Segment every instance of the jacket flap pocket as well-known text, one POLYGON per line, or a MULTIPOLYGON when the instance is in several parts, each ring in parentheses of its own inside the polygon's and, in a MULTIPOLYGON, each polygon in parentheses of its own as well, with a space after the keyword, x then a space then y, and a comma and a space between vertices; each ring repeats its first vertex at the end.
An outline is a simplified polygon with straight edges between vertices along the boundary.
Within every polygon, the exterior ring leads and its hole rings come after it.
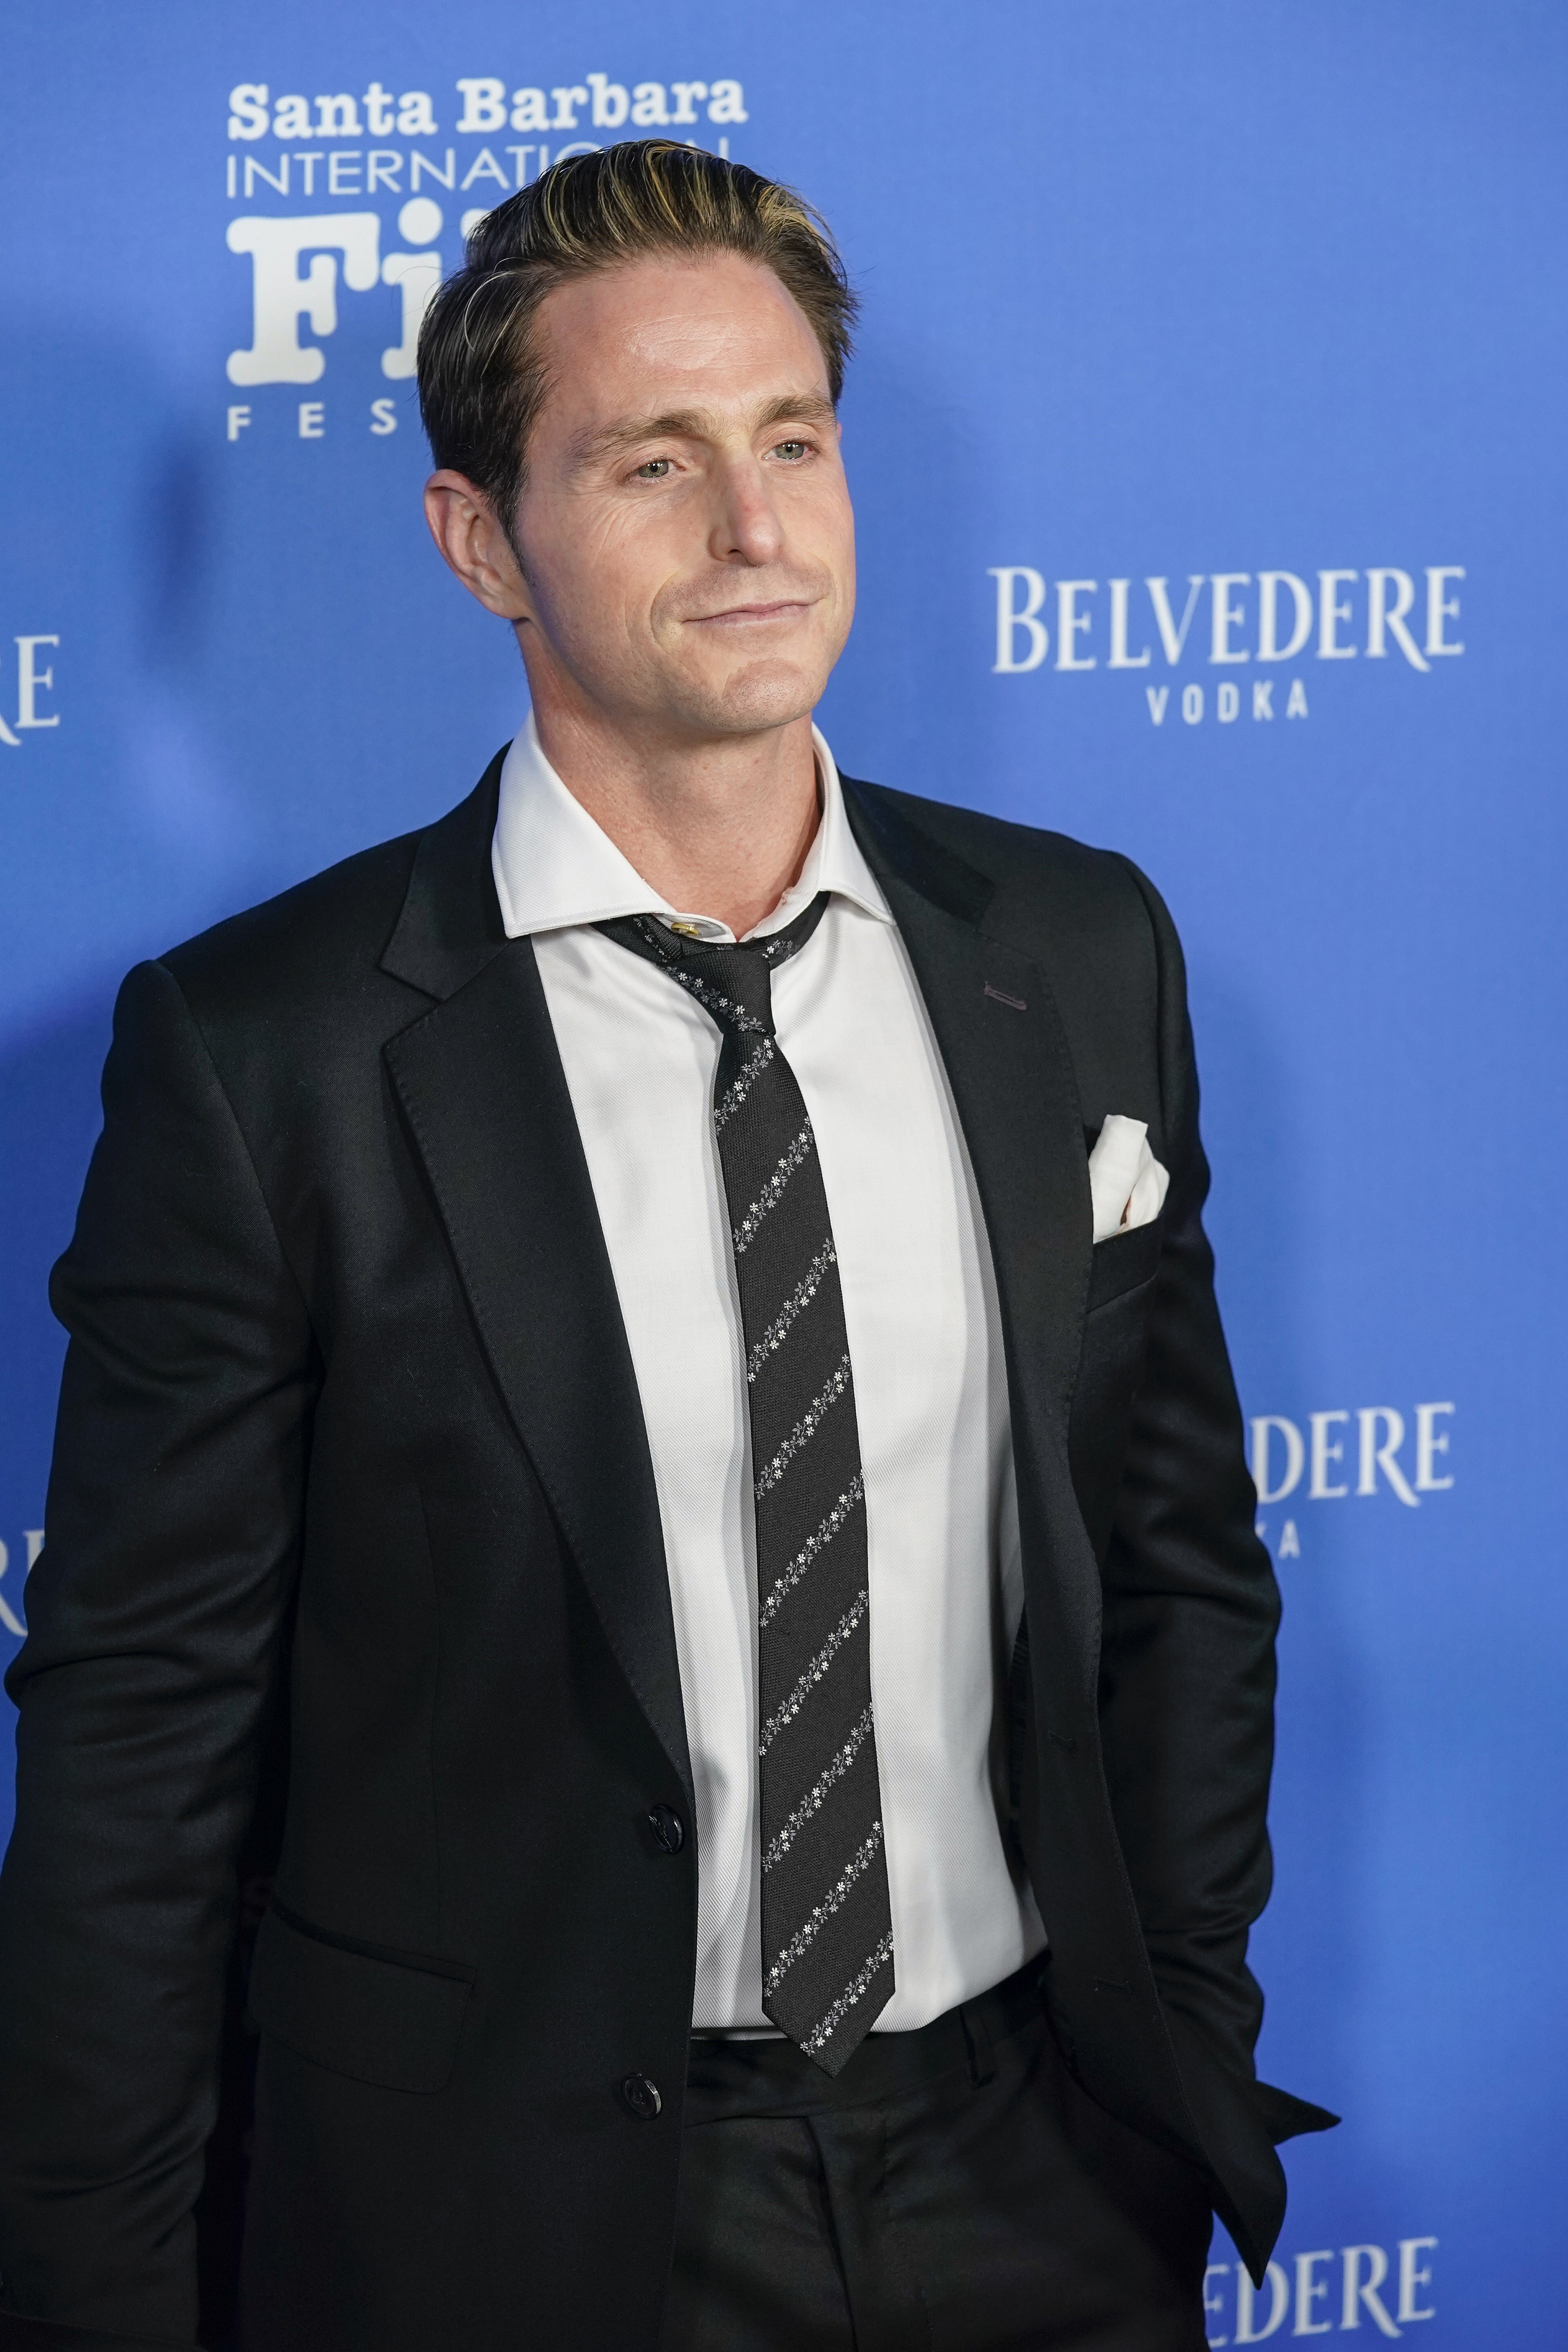
POLYGON ((272 1903, 258 1935, 248 1991, 248 2010, 260 2028, 302 2056, 355 2080, 411 2093, 430 2094, 441 2090, 451 2077, 473 1973, 450 1963, 380 1957, 371 1948, 327 1939, 272 1903))
POLYGON ((1086 1312, 1090 1313, 1152 1277, 1158 1265, 1163 1238, 1163 1218, 1159 1218, 1112 1236, 1094 1245, 1086 1312))

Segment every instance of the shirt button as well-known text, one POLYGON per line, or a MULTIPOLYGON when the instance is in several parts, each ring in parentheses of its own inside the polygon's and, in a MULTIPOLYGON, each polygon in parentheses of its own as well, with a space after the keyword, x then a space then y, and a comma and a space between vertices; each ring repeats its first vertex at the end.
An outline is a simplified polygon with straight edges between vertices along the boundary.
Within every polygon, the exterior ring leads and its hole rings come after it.
POLYGON ((681 1852, 685 1840, 684 1826, 679 1816, 669 1804, 660 1801, 652 1807, 647 1817, 658 1845, 668 1854, 673 1855, 681 1852))
POLYGON ((624 2078, 620 2087, 623 2098, 630 2112, 639 2119, 651 2121, 660 2114, 662 2104, 661 2095, 656 2084, 647 2075, 633 2074, 624 2078))

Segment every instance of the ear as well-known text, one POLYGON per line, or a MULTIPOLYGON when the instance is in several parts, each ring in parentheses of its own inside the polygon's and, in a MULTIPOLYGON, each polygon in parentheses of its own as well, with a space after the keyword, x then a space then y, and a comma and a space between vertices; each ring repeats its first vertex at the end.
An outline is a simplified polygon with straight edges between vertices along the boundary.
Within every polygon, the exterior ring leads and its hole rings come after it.
POLYGON ((515 554, 487 495, 459 472, 443 467, 431 476, 424 490, 425 513, 435 543, 450 570, 489 611, 514 622, 532 617, 530 599, 515 554))

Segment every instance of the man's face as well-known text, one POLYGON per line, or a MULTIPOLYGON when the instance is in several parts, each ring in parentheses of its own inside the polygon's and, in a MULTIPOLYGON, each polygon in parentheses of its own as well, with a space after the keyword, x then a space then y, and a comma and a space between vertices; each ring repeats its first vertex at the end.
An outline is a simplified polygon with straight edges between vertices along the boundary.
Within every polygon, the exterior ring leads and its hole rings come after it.
POLYGON ((534 324, 550 385, 529 442, 526 482, 511 531, 525 573, 521 640, 535 695, 549 691, 636 730, 699 740, 776 728, 813 709, 847 635, 854 603, 853 519, 822 352, 805 315, 769 269, 733 255, 649 258, 564 284, 544 299, 534 324))

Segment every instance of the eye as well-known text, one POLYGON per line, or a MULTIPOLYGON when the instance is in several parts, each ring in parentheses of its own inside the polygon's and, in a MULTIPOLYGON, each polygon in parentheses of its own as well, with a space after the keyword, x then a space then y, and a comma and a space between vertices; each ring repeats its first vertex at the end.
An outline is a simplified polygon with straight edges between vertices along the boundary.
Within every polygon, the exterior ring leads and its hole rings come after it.
POLYGON ((644 462, 635 469, 634 478, 650 481, 658 481, 668 478, 673 467, 673 461, 668 457, 656 457, 644 462))
POLYGON ((798 463, 810 453, 812 445, 804 439, 786 439, 775 446, 774 454, 789 463, 798 463))

